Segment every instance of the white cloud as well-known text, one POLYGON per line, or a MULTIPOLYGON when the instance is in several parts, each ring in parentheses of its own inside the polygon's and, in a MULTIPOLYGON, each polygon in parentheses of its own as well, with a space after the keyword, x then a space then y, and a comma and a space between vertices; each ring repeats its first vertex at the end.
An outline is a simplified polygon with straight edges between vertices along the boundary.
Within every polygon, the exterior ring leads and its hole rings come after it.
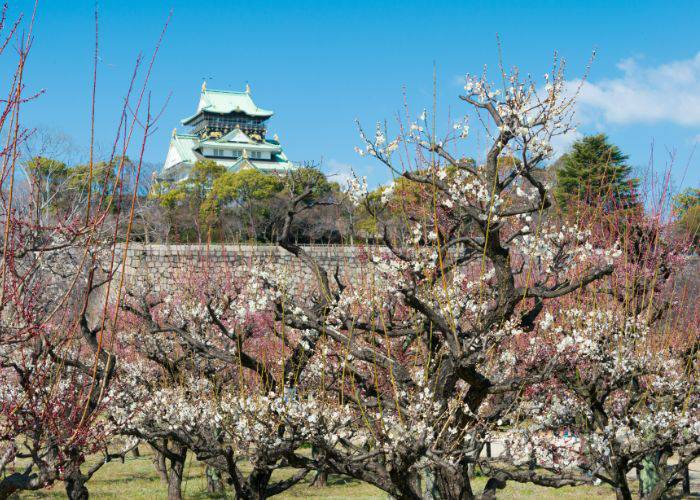
POLYGON ((582 138, 583 134, 576 130, 570 130, 565 134, 553 137, 550 141, 550 143, 554 150, 553 158, 557 158, 564 154, 568 152, 571 145, 576 141, 582 138))
POLYGON ((347 188, 349 179, 353 178, 353 171, 358 178, 367 177, 368 187, 374 189, 381 184, 387 182, 388 178, 388 170, 384 168, 373 166, 370 164, 354 164, 346 163, 332 158, 323 164, 322 170, 331 182, 337 182, 343 188, 347 188))
POLYGON ((323 170, 330 181, 339 183, 341 187, 347 186, 347 181, 352 178, 352 170, 353 168, 350 164, 344 163, 334 159, 330 159, 323 170))
MULTIPOLYGON (((577 120, 587 124, 600 120, 610 123, 622 124, 643 123, 649 124, 663 122, 686 126, 700 126, 700 52, 692 58, 668 63, 657 66, 642 66, 637 59, 626 59, 617 64, 622 73, 620 77, 601 80, 597 82, 584 81, 577 103, 577 120)), ((578 86, 581 82, 571 81, 572 88, 578 86)))

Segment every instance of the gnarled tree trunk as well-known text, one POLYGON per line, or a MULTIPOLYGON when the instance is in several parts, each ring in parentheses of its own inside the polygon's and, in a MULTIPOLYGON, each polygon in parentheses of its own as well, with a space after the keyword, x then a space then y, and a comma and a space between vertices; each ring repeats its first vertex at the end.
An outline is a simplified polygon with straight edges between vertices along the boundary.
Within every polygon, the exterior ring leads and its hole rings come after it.
POLYGON ((259 468, 255 468, 250 474, 247 483, 250 500, 264 500, 267 496, 267 489, 271 475, 271 470, 259 468))
POLYGON ((181 486, 187 453, 187 448, 176 442, 169 441, 167 438, 149 443, 154 453, 153 463, 163 483, 167 484, 169 500, 182 500, 181 486))
MULTIPOLYGON (((317 471, 311 485, 318 488, 322 488, 327 486, 328 478, 328 473, 326 469, 322 465, 321 469, 317 471)), ((323 465, 324 458, 323 453, 319 451, 316 447, 312 447, 312 457, 317 460, 323 465)))
POLYGON ((167 472, 168 492, 168 500, 182 500, 181 486, 186 458, 187 452, 186 448, 176 443, 174 443, 169 449, 167 455, 167 462, 169 462, 169 467, 167 472))
POLYGON ((66 493, 69 500, 88 500, 89 496, 88 490, 85 484, 86 482, 86 477, 80 471, 79 467, 72 470, 67 476, 64 481, 66 493))
POLYGON ((441 499, 460 500, 470 500, 474 499, 474 495, 471 486, 470 480, 468 476, 468 469, 466 464, 455 470, 450 470, 443 467, 437 467, 434 469, 435 475, 435 486, 441 499))

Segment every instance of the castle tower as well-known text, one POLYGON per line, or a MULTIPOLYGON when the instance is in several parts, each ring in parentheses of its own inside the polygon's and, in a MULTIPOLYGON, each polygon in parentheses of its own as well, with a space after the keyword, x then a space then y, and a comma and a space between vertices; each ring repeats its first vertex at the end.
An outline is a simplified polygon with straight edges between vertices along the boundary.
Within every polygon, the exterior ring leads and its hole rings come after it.
POLYGON ((250 87, 246 84, 246 91, 234 91, 208 90, 205 81, 202 85, 198 106, 195 114, 181 121, 183 125, 191 127, 190 134, 181 134, 174 130, 170 142, 170 146, 160 177, 161 179, 176 182, 186 179, 197 160, 207 159, 212 160, 232 171, 236 171, 242 168, 254 168, 271 173, 284 173, 298 167, 287 159, 275 135, 275 139, 267 139, 267 122, 273 115, 272 111, 258 108, 252 99, 250 87))

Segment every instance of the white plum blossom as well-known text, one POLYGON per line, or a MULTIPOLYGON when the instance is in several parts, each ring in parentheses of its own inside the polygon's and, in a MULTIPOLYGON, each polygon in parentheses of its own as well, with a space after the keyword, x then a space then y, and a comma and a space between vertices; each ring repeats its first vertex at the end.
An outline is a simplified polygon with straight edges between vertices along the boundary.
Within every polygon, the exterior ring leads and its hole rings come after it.
POLYGON ((367 180, 365 176, 359 178, 353 173, 352 177, 347 181, 347 193, 355 206, 359 205, 366 199, 368 192, 367 180))

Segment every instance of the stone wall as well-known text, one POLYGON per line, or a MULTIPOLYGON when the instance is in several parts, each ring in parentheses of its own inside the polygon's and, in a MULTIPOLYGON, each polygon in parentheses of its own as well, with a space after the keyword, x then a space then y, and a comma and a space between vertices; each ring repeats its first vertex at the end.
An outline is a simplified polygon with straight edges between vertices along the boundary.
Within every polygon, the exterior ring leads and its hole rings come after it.
MULTIPOLYGON (((274 245, 211 245, 186 245, 130 244, 127 252, 124 284, 127 289, 144 286, 154 291, 172 291, 183 279, 206 272, 212 273, 241 270, 264 262, 280 273, 285 273, 295 287, 305 288, 315 285, 316 281, 309 268, 286 250, 274 245)), ((367 264, 364 257, 368 251, 374 254, 386 250, 379 247, 363 247, 343 245, 315 245, 302 247, 332 274, 337 268, 342 281, 357 284, 369 278, 375 273, 373 266, 367 264)), ((682 267, 675 280, 675 287, 680 296, 695 298, 700 292, 700 257, 692 256, 682 267)), ((684 314, 698 314, 696 300, 683 300, 684 314)), ((96 306, 95 312, 101 311, 104 300, 98 294, 91 299, 90 309, 96 306)), ((123 246, 118 248, 117 262, 121 262, 124 250, 123 246)), ((118 284, 121 278, 118 274, 112 284, 118 284)))
MULTIPOLYGON (((311 270, 286 250, 274 245, 261 245, 257 246, 245 245, 184 245, 130 244, 127 251, 125 271, 125 284, 127 288, 143 285, 156 291, 170 290, 190 274, 202 271, 215 272, 247 267, 264 262, 292 277, 300 285, 312 281, 311 270)), ((356 246, 334 245, 303 246, 318 262, 331 272, 338 268, 340 276, 346 279, 355 279, 362 274, 363 265, 361 255, 367 250, 356 246)), ((118 261, 122 257, 124 249, 123 245, 118 251, 118 261)))

